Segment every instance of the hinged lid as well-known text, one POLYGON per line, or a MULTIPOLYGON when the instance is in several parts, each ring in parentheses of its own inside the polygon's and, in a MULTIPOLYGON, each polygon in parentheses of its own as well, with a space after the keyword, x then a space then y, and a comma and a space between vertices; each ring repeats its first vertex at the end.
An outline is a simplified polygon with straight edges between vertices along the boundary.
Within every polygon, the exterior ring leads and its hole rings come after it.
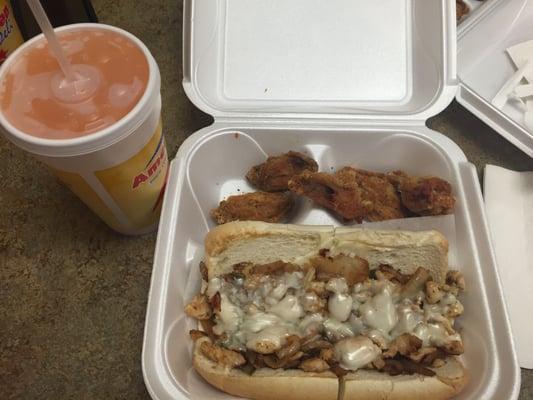
POLYGON ((218 118, 272 118, 313 119, 320 118, 422 121, 438 113, 448 105, 456 91, 456 69, 455 10, 453 2, 448 0, 387 0, 371 1, 349 0, 190 0, 185 2, 183 84, 187 94, 196 106, 218 118))
POLYGON ((492 100, 505 83, 516 71, 516 67, 506 52, 507 48, 516 44, 533 39, 533 0, 487 0, 485 4, 478 8, 460 26, 458 33, 458 75, 460 82, 457 100, 470 111, 507 139, 529 155, 533 157, 533 132, 529 132, 523 124, 524 115, 517 103, 510 102, 501 110, 491 104, 492 100))

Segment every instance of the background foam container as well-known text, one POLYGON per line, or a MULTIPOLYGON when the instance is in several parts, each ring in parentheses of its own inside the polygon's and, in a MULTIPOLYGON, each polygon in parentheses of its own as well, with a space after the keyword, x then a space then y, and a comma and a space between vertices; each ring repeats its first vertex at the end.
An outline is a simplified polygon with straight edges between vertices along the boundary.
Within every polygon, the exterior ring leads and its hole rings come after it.
POLYGON ((524 122, 524 111, 519 108, 518 102, 509 102, 501 110, 492 105, 491 101, 508 79, 514 74, 517 69, 506 51, 507 48, 516 44, 533 39, 533 0, 487 0, 479 7, 460 25, 458 32, 458 76, 460 80, 460 85, 457 97, 459 103, 508 140, 531 157, 533 157, 533 133, 526 128, 524 122))

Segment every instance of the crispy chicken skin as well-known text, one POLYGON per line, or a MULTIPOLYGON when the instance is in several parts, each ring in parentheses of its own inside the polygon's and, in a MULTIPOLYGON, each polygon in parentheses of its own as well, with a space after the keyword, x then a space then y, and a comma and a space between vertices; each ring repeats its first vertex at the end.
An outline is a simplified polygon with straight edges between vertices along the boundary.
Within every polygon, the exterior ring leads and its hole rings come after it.
POLYGON ((402 204, 410 211, 415 214, 424 216, 431 215, 441 215, 450 213, 455 205, 455 200, 450 183, 437 177, 411 177, 401 171, 397 171, 388 174, 389 180, 394 184, 401 195, 402 204))
POLYGON ((297 194, 309 197, 316 203, 335 212, 346 220, 354 220, 360 223, 364 220, 375 221, 405 217, 397 191, 384 175, 356 169, 346 166, 334 174, 305 172, 289 181, 289 189, 297 194))
POLYGON ((277 156, 268 157, 265 162, 250 169, 246 176, 249 182, 260 190, 269 192, 284 191, 288 190, 288 183, 291 178, 305 171, 315 172, 318 171, 318 165, 313 159, 299 152, 289 151, 290 152, 277 156))
POLYGON ((361 191, 356 182, 351 178, 336 174, 332 175, 327 173, 313 172, 306 171, 289 181, 289 189, 296 194, 306 196, 319 205, 331 210, 347 220, 353 220, 362 221, 364 216, 361 204, 361 191))
POLYGON ((294 204, 294 197, 289 193, 279 193, 255 192, 232 196, 220 203, 219 207, 212 210, 211 213, 212 218, 219 224, 223 224, 229 222, 239 220, 246 220, 270 222, 274 223, 282 221, 289 212, 294 204))
POLYGON ((362 206, 364 210, 365 220, 370 221, 379 221, 391 219, 402 218, 406 216, 403 211, 400 199, 395 188, 386 178, 383 174, 375 173, 361 169, 357 170, 350 167, 345 167, 338 172, 353 177, 361 189, 362 193, 362 206))
POLYGON ((401 171, 395 171, 389 174, 377 173, 349 167, 345 167, 333 174, 305 172, 293 178, 289 183, 289 189, 299 195, 307 196, 317 204, 333 211, 346 220, 359 222, 365 221, 378 221, 408 217, 412 215, 426 216, 448 214, 454 209, 455 201, 451 186, 447 181, 436 177, 411 177, 401 171))

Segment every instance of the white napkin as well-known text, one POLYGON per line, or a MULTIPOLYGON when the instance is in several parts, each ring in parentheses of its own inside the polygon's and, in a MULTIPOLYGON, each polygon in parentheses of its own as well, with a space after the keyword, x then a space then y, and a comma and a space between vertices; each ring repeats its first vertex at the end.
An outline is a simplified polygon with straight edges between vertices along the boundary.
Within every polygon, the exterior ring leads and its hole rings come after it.
POLYGON ((486 211, 491 232, 504 293, 506 299, 520 366, 524 368, 533 368, 533 172, 527 172, 519 173, 488 164, 485 168, 484 181, 484 190, 486 211))
MULTIPOLYGON (((518 68, 524 64, 529 60, 533 58, 533 40, 523 42, 515 45, 507 49, 509 55, 513 61, 516 67, 518 68)), ((524 76, 529 82, 533 83, 533 69, 529 69, 524 76)))

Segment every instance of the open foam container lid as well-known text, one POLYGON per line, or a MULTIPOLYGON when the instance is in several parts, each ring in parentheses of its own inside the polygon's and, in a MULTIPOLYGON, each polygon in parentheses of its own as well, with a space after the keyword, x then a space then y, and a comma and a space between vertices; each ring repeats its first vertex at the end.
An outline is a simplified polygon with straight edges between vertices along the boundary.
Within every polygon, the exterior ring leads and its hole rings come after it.
POLYGON ((473 11, 471 15, 458 27, 458 74, 460 85, 457 97, 458 102, 524 152, 533 158, 533 132, 529 132, 523 124, 523 113, 516 104, 510 102, 501 110, 492 105, 491 101, 508 79, 512 76, 516 69, 511 59, 506 52, 507 48, 516 44, 533 39, 533 0, 486 0, 484 4, 473 11))
POLYGON ((195 105, 219 120, 229 118, 306 118, 423 121, 444 109, 454 97, 457 89, 455 8, 453 2, 445 0, 391 0, 369 1, 337 0, 197 0, 185 3, 185 22, 190 24, 184 31, 184 88, 195 105))

